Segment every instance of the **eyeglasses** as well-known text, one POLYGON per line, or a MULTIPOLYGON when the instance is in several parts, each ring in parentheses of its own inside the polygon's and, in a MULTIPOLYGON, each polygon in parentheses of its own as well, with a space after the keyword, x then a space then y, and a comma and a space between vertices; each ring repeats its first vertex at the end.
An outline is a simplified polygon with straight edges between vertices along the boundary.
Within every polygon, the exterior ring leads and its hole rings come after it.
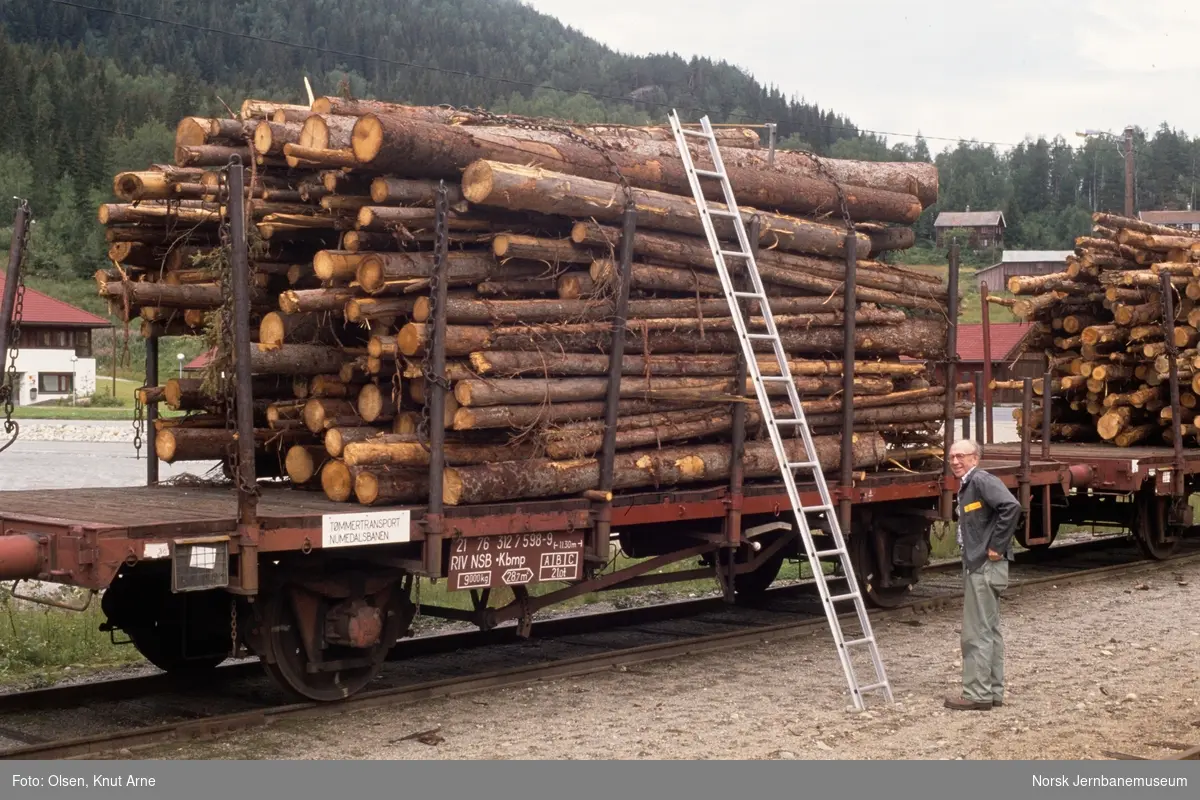
POLYGON ((975 457, 974 454, 952 454, 948 457, 951 461, 960 460, 966 460, 964 459, 975 457))

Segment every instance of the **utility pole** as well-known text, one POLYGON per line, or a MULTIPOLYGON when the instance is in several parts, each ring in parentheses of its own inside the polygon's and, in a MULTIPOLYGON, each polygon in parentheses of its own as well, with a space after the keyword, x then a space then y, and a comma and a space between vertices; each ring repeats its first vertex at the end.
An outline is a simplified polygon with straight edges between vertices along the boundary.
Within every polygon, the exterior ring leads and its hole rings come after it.
POLYGON ((1127 126, 1124 131, 1125 179, 1125 216, 1130 218, 1134 217, 1134 173, 1133 150, 1133 138, 1134 130, 1132 126, 1127 126))

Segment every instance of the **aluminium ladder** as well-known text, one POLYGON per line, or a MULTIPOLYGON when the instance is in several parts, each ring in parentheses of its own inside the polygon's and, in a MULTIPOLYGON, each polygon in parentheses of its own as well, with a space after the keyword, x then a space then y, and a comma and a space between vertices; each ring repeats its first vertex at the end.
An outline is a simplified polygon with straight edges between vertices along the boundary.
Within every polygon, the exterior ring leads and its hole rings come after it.
POLYGON ((864 708, 863 694, 882 689, 888 702, 893 702, 892 691, 877 646, 841 527, 791 372, 786 353, 769 306, 752 247, 727 174, 709 118, 701 119, 702 131, 684 129, 675 110, 668 116, 732 316, 763 418, 773 446, 840 659, 856 710, 864 708), (846 640, 834 604, 852 599, 862 631, 860 638, 846 640), (831 595, 820 559, 838 556, 848 588, 844 594, 831 595), (824 551, 815 549, 808 514, 825 514, 835 547, 824 551), (786 385, 792 411, 790 418, 775 418, 767 391, 768 382, 786 385), (854 648, 867 647, 875 670, 875 681, 860 686, 851 657, 854 648), (810 471, 820 496, 820 505, 804 507, 797 487, 796 472, 810 471), (753 348, 755 341, 771 342, 779 374, 763 376, 753 348), (725 249, 717 237, 713 218, 729 218, 737 235, 737 249, 725 249), (686 138, 691 136, 707 144, 713 170, 696 168, 686 138), (790 461, 781 429, 800 432, 805 454, 802 461, 790 461), (713 208, 700 185, 701 178, 720 181, 726 208, 713 208), (742 301, 757 302, 763 318, 765 332, 750 332, 742 301), (741 261, 752 291, 739 291, 726 260, 741 261))

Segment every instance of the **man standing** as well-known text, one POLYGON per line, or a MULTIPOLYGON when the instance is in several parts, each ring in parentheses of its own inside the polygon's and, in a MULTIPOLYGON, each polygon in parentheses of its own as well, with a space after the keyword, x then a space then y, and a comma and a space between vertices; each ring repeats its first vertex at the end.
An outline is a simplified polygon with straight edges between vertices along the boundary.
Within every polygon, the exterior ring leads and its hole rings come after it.
POLYGON ((1004 647, 999 618, 999 595, 1008 585, 1009 562, 1012 558, 1012 539, 1021 511, 1020 505, 999 479, 977 467, 981 456, 981 447, 972 440, 960 440, 951 447, 949 457, 953 474, 960 480, 957 527, 964 571, 964 612, 961 637, 962 657, 962 693, 946 697, 945 707, 957 710, 989 710, 1004 704, 1004 647))

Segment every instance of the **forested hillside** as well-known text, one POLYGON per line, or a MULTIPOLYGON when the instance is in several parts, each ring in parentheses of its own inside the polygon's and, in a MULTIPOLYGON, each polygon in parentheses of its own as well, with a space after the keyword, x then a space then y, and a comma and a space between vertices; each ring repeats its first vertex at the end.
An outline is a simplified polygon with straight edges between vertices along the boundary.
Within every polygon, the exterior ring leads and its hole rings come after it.
MULTIPOLYGON (((722 121, 777 121, 784 145, 840 157, 899 160, 933 158, 941 170, 942 202, 927 210, 917 231, 928 238, 938 210, 1003 208, 1010 226, 1009 246, 1064 248, 1090 225, 1091 210, 1121 210, 1124 173, 1115 141, 1029 141, 1009 150, 963 142, 932 156, 924 139, 902 140, 891 146, 828 109, 788 97, 735 67, 713 59, 622 55, 513 0, 240 0, 210 4, 185 0, 88 0, 91 5, 183 23, 186 27, 91 11, 46 0, 0 0, 0 96, 6 97, 6 113, 0 120, 0 218, 10 218, 12 195, 29 196, 37 216, 32 267, 43 275, 64 279, 91 275, 103 253, 95 206, 109 198, 112 173, 171 159, 174 124, 184 114, 224 115, 249 95, 304 101, 303 76, 309 77, 318 93, 341 93, 426 104, 480 105, 501 112, 559 116, 580 121, 661 122, 670 105, 722 121), (282 46, 263 39, 284 40, 318 49, 282 46), (205 28, 235 32, 256 38, 234 37, 205 28)), ((1138 133, 1138 208, 1182 208, 1194 200, 1198 142, 1164 125, 1148 137, 1138 133)))

